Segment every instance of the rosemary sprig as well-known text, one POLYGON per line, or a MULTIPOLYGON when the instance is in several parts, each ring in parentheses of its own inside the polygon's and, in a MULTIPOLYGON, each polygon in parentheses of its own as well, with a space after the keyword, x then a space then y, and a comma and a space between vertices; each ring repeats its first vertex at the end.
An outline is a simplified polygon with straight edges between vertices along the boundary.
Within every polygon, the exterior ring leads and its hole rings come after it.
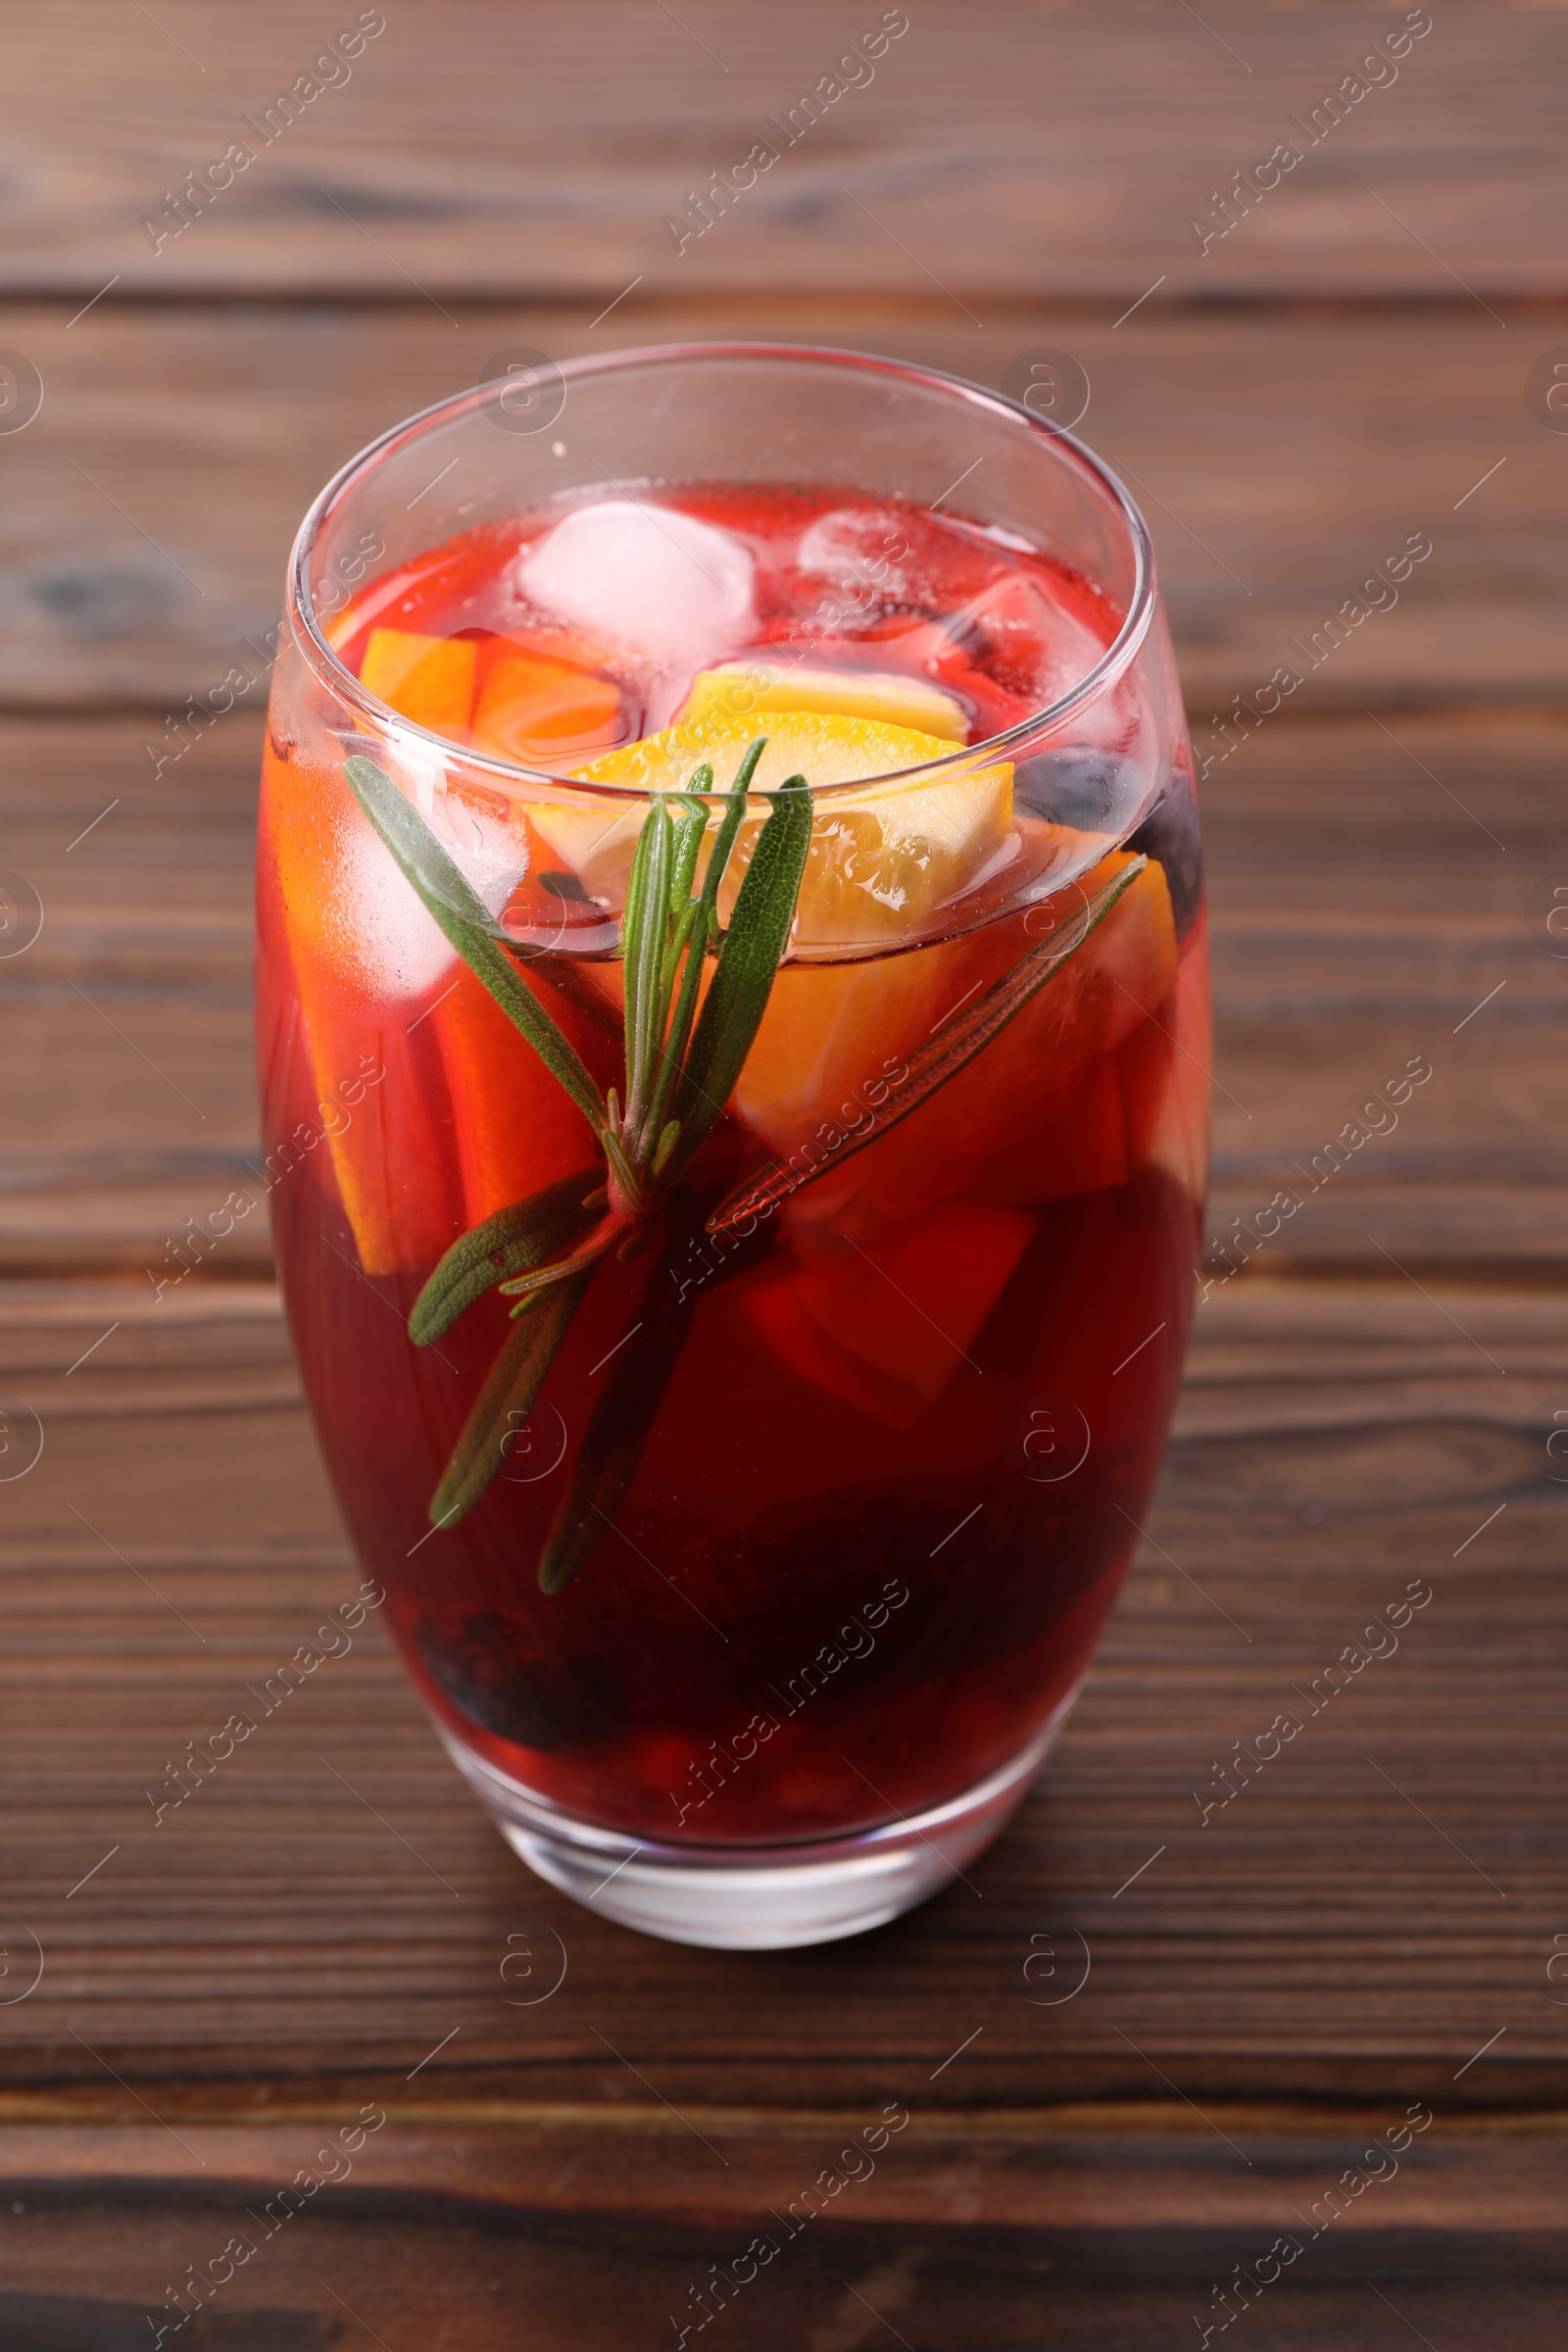
MULTIPOLYGON (((692 895, 710 820, 710 766, 699 766, 686 793, 657 795, 638 836, 622 922, 625 1088, 601 1094, 575 1050, 518 972, 495 922, 418 812, 380 766, 358 755, 344 764, 359 805, 448 939, 577 1103, 593 1129, 604 1160, 498 1212, 451 1247, 427 1281, 409 1319, 412 1339, 430 1345, 476 1299, 498 1288, 520 1321, 492 1367, 429 1506, 432 1523, 451 1526, 477 1501, 502 1464, 501 1440, 533 1401, 598 1264, 612 1249, 629 1258, 674 1229, 669 1208, 677 1188, 721 1112, 758 1031, 790 935, 811 834, 811 795, 799 775, 773 794, 727 928, 717 926, 717 899, 766 738, 757 740, 742 760, 698 896, 692 895), (716 948, 713 978, 699 1011, 705 964, 716 948)), ((628 1485, 680 1342, 664 1294, 675 1290, 662 1259, 650 1278, 649 1334, 601 1392, 539 1573, 548 1591, 565 1583, 628 1485), (664 1362, 658 1334, 672 1334, 664 1362)))
POLYGON ((578 1241, 596 1219, 591 1190, 600 1180, 600 1170, 585 1169, 499 1211, 470 1231, 447 1251, 419 1294, 409 1320, 410 1337, 419 1346, 437 1342, 466 1308, 507 1278, 547 1261, 556 1251, 578 1241))
MULTIPOLYGON (((697 768, 685 793, 657 794, 637 839, 622 921, 624 1089, 601 1093, 578 1054, 516 968, 517 955, 436 837, 387 773, 364 756, 348 759, 344 770, 359 805, 446 936, 584 1114, 603 1158, 498 1212, 452 1245, 426 1282, 410 1316, 410 1337, 428 1346, 491 1290, 514 1300, 513 1327, 484 1382, 428 1508, 433 1525, 452 1526, 478 1501, 503 1464, 506 1438, 531 1408, 600 1263, 612 1250, 624 1260, 659 1246, 632 1327, 591 1412, 538 1565, 541 1588, 559 1592, 589 1555, 628 1490, 678 1357, 693 1307, 679 1267, 699 1235, 705 1202, 691 1172, 747 1061, 790 938, 812 833, 813 798, 801 775, 763 796, 770 804, 725 928, 718 924, 717 902, 766 739, 756 740, 741 762, 697 893, 693 894, 710 820, 710 766, 697 768)), ((1145 867, 1140 858, 1094 897, 1074 937, 1037 948, 947 1031, 908 1057, 907 1074, 884 1114, 814 1166, 767 1162, 706 1216, 706 1232, 717 1236, 758 1217, 901 1121, 973 1058, 1067 962, 1145 867)))

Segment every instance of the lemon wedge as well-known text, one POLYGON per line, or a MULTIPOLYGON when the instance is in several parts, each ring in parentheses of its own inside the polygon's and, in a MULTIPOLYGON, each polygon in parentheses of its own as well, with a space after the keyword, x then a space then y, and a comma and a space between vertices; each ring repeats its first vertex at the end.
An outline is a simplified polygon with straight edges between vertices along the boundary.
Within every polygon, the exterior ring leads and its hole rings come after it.
POLYGON ((956 698, 925 680, 898 673, 736 662, 699 673, 682 715, 683 723, 748 722, 759 713, 814 711, 860 717, 940 737, 956 746, 967 740, 968 716, 956 698))
MULTIPOLYGON (((575 770, 582 782, 614 785, 641 795, 686 788, 697 765, 710 762, 719 791, 734 777, 749 743, 766 727, 768 741, 754 781, 757 792, 775 789, 799 772, 813 789, 879 778, 875 793, 825 795, 820 801, 799 905, 795 943, 815 948, 877 946, 917 934, 1004 852, 1011 833, 1011 766, 1002 762, 936 782, 901 784, 898 773, 951 756, 953 745, 942 737, 853 714, 790 710, 764 717, 688 720, 575 770)), ((540 801, 529 804, 529 820, 547 845, 592 896, 616 904, 622 900, 644 806, 622 811, 540 801)), ((719 900, 725 918, 763 820, 759 812, 740 831, 719 900)))

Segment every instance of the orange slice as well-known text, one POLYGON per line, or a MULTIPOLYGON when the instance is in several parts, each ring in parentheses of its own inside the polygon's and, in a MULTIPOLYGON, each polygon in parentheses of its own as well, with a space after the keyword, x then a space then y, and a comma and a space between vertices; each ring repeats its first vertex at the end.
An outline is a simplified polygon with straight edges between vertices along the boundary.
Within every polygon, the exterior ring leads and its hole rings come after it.
POLYGON ((1164 1169, 1201 1207, 1207 1189, 1212 1083, 1207 924, 1202 919, 1184 944, 1173 990, 1152 1020, 1130 1035, 1118 1055, 1131 1161, 1164 1169))
POLYGON ((361 668, 361 682, 372 694, 415 722, 436 733, 451 735, 468 726, 476 677, 477 647, 473 641, 460 638, 442 638, 378 626, 370 631, 361 668))
POLYGON ((617 742, 624 731, 619 692, 610 680, 566 662, 518 650, 498 653, 486 668, 472 715, 474 743, 529 765, 554 765, 617 742))
POLYGON ((732 1100, 738 1112, 772 1150, 785 1156, 809 1140, 833 1152, 838 1134, 860 1130, 897 1091, 908 1056, 940 1032, 941 1022, 1004 974, 1018 956, 1015 941, 990 926, 955 940, 878 959, 791 962, 782 967, 732 1100))
POLYGON ((908 1427, 935 1404, 957 1372, 1035 1230, 1033 1218, 1012 1211, 948 1204, 934 1209, 878 1249, 839 1248, 831 1262, 782 1270, 749 1289, 745 1308, 779 1354, 813 1384, 896 1426, 908 1427))
MULTIPOLYGON (((579 1168, 595 1164, 596 1143, 582 1114, 474 975, 466 967, 430 1018, 439 1038, 452 1104, 467 1224, 474 1224, 579 1168)), ((539 987, 551 1015, 592 1066, 603 1053, 603 1036, 563 1002, 558 992, 539 987)))
MULTIPOLYGON (((258 855, 263 894, 273 892, 303 1019, 318 1111, 306 1127, 324 1136, 336 1184, 365 1272, 373 1275, 428 1268, 456 1236, 440 1063, 405 1007, 382 1004, 341 952, 343 866, 349 818, 342 787, 299 760, 282 764, 267 745, 258 855)), ((289 1161, 319 1145, 297 1129, 279 1148, 289 1161)))
MULTIPOLYGON (((911 1117, 795 1195, 785 1212, 791 1233, 808 1252, 844 1229, 863 1244, 957 1193, 997 1206, 1021 1207, 1123 1182, 1129 1165, 1127 1126, 1115 1061, 1116 1048, 1163 1005, 1177 977, 1174 927, 1164 871, 1152 861, 1072 957, 981 1052, 911 1117)), ((903 1057, 965 1004, 971 1004, 1034 945, 1027 916, 1017 914, 941 947, 867 964, 787 967, 781 972, 734 1099, 737 1110, 776 1153, 787 1158, 810 1139, 832 1152, 834 1131, 861 1124, 879 1080, 894 1084, 903 1057)), ((1083 879, 1089 894, 1129 861, 1118 852, 1083 879)))

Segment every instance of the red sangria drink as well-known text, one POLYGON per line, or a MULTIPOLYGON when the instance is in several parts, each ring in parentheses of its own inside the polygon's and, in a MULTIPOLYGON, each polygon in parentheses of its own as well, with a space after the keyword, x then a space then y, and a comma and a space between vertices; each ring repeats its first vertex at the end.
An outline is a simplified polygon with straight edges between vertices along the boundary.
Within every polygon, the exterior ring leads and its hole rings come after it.
POLYGON ((567 365, 462 396, 374 444, 324 492, 299 537, 269 721, 260 845, 260 1043, 270 1195, 291 1327, 316 1425, 350 1530, 443 1739, 518 1852, 551 1881, 624 1922, 691 1942, 769 1947, 856 1933, 919 1901, 997 1834, 1081 1683, 1148 1505, 1182 1367, 1206 1181, 1207 946, 1190 760, 1145 529, 1122 490, 1085 449, 1000 397, 921 370, 837 352, 709 345, 567 365))

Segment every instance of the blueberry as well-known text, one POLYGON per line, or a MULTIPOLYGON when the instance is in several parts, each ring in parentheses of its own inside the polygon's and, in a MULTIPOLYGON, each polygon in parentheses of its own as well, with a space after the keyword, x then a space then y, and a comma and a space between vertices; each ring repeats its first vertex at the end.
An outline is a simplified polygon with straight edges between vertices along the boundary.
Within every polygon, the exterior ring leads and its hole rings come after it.
POLYGON ((602 1742, 614 1730, 620 1714, 618 1695, 601 1667, 594 1661, 527 1654, 532 1638, 524 1625, 489 1610, 471 1613, 452 1628, 426 1616, 418 1623, 415 1639, 427 1670, 455 1709, 493 1735, 542 1752, 589 1748, 602 1742))

